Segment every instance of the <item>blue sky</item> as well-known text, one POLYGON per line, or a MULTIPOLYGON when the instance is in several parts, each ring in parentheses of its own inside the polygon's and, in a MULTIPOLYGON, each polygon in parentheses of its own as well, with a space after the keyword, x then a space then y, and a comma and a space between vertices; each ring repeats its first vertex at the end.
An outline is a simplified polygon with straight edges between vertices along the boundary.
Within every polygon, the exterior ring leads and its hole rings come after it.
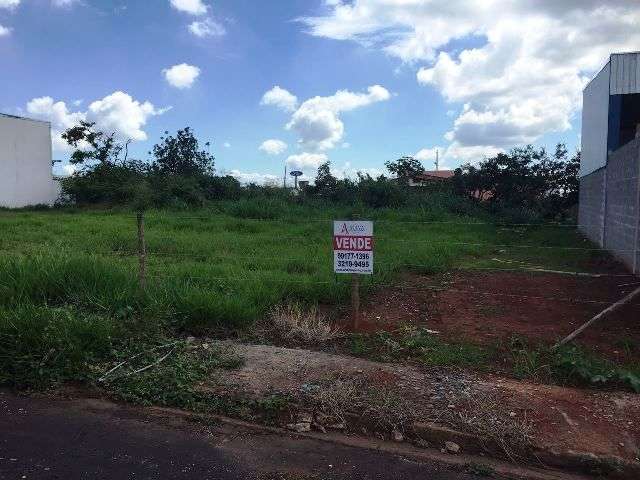
MULTIPOLYGON (((212 141, 218 170, 232 172, 244 180, 279 177, 286 162, 311 175, 319 162, 328 158, 339 175, 353 175, 356 170, 382 172, 384 161, 406 154, 417 154, 430 169, 436 146, 450 168, 522 143, 549 145, 562 140, 574 149, 579 139, 580 92, 584 83, 605 60, 610 51, 625 50, 639 44, 636 2, 567 1, 566 9, 546 0, 533 7, 498 1, 476 12, 478 2, 377 0, 262 0, 0 0, 0 111, 51 120, 56 133, 83 117, 134 140, 132 154, 142 159, 164 131, 191 126, 202 141, 212 141), (620 24, 620 14, 633 14, 631 27, 620 24), (591 42, 577 42, 575 38, 590 28, 591 42), (259 149, 266 140, 277 140, 287 145, 285 150, 272 142, 259 149), (264 98, 276 85, 282 89, 264 98)), ((56 159, 69 157, 59 140, 54 142, 56 159)))

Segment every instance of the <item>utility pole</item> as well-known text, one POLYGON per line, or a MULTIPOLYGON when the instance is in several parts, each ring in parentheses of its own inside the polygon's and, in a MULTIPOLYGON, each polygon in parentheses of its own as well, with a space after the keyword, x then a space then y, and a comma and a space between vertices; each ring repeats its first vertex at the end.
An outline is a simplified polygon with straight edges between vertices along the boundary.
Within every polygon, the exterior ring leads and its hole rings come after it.
POLYGON ((439 171, 439 151, 440 150, 436 149, 436 158, 435 163, 436 171, 439 171))
POLYGON ((286 191, 287 185, 287 167, 285 164, 284 171, 283 183, 283 187, 286 191))

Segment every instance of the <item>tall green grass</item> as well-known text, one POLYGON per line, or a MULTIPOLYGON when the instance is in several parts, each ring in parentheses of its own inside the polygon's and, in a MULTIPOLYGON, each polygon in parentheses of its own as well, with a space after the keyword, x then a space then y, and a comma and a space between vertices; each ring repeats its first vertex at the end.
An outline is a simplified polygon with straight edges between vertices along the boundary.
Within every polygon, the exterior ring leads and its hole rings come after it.
POLYGON ((362 281, 365 292, 376 285, 392 283, 402 271, 412 270, 426 274, 458 267, 494 265, 492 258, 527 261, 553 268, 584 266, 592 253, 580 250, 532 250, 495 246, 523 244, 573 246, 585 245, 575 232, 566 228, 505 228, 496 226, 474 206, 445 195, 435 195, 421 206, 398 209, 383 209, 288 202, 277 199, 246 199, 238 202, 222 201, 207 209, 182 211, 154 210, 146 213, 146 238, 148 254, 147 287, 141 292, 137 282, 137 240, 135 216, 132 211, 67 209, 44 211, 0 211, 0 382, 39 384, 37 371, 50 372, 48 378, 79 378, 88 371, 84 364, 110 358, 134 337, 142 344, 181 332, 212 333, 245 329, 278 303, 339 304, 349 297, 349 278, 333 274, 332 245, 332 220, 355 217, 375 220, 375 275, 362 281))

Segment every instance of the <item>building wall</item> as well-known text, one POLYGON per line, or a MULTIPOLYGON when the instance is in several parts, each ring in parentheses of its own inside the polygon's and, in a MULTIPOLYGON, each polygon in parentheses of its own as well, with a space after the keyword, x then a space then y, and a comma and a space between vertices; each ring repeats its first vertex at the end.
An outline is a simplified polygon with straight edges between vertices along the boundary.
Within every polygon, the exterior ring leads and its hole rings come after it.
POLYGON ((606 179, 606 167, 605 167, 580 178, 579 203, 579 227, 583 234, 593 242, 599 246, 603 246, 604 240, 605 185, 606 179))
POLYGON ((582 138, 580 176, 585 176, 605 166, 607 161, 607 142, 609 123, 609 101, 610 79, 610 64, 607 64, 591 82, 586 87, 583 94, 582 129, 582 138))
POLYGON ((612 54, 610 61, 611 68, 610 95, 631 94, 640 92, 640 54, 636 53, 625 53, 623 54, 612 54))
POLYGON ((39 204, 51 204, 57 199, 58 190, 53 180, 51 163, 52 157, 52 151, 50 127, 49 123, 7 116, 0 115, 0 206, 4 207, 15 208, 39 204))
POLYGON ((640 212, 640 139, 636 139, 610 154, 606 170, 606 203, 604 233, 604 246, 627 265, 631 269, 638 269, 639 244, 640 212))

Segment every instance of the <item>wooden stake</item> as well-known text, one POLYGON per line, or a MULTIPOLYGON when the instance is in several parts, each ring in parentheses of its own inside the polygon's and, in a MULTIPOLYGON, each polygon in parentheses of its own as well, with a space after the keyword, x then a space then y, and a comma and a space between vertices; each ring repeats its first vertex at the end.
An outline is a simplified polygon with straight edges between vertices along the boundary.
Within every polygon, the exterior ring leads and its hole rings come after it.
POLYGON ((352 274, 352 286, 351 290, 352 310, 352 314, 353 330, 356 331, 359 329, 360 317, 360 307, 359 274, 352 274))
POLYGON ((146 285, 146 248, 144 232, 144 212, 138 212, 137 217, 138 243, 139 269, 139 285, 141 290, 144 290, 146 285))
POLYGON ((595 323, 610 314, 614 312, 637 297, 640 297, 640 287, 623 298, 607 308, 595 316, 562 340, 553 347, 557 348, 569 342, 575 338, 581 333, 595 323))

